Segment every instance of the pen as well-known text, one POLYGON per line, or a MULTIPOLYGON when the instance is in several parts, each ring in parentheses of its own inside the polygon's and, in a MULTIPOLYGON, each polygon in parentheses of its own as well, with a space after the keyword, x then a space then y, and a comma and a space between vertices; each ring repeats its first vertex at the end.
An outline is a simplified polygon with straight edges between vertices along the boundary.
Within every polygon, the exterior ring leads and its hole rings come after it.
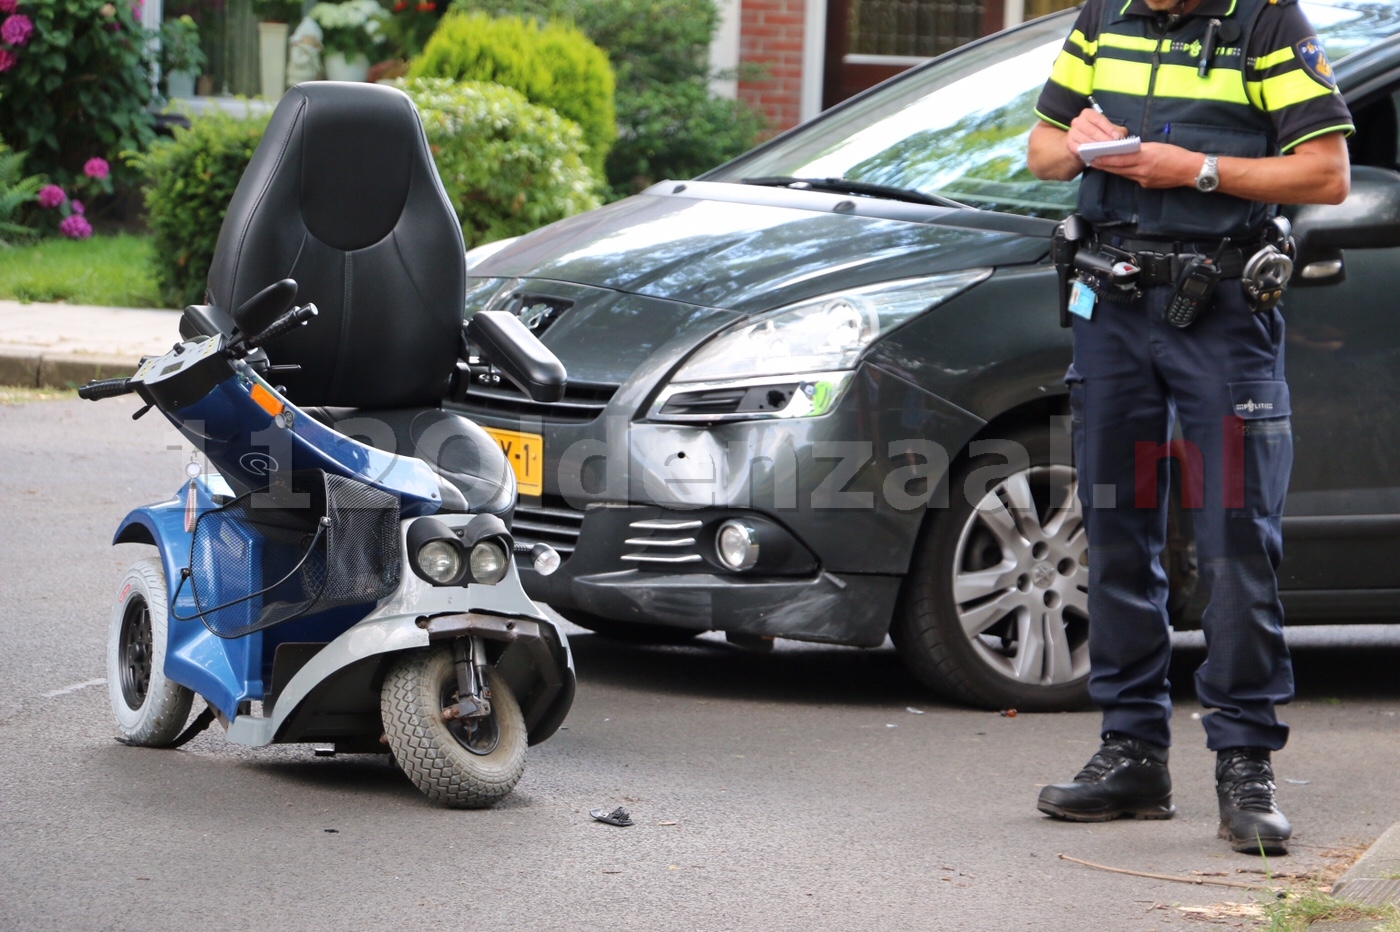
POLYGON ((1095 111, 1103 115, 1105 115, 1102 108, 1092 95, 1088 95, 1087 99, 1095 111))

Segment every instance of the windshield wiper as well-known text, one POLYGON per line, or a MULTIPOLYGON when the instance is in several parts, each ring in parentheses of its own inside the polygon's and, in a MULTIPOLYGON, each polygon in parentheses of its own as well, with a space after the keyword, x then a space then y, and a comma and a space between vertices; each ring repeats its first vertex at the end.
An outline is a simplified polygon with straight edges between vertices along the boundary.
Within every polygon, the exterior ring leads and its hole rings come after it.
POLYGON ((942 195, 927 194, 917 190, 841 178, 806 178, 782 176, 743 178, 741 183, 754 185, 806 189, 828 192, 840 192, 957 209, 977 209, 942 195))

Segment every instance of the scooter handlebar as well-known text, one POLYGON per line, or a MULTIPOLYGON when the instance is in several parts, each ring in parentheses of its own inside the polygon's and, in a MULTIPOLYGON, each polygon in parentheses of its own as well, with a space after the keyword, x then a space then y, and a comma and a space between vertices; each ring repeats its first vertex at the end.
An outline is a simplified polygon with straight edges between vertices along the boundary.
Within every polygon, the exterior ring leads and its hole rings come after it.
POLYGON ((93 381, 78 389, 79 398, 95 401, 131 393, 134 389, 129 378, 111 379, 93 381))
POLYGON ((306 323, 318 315, 318 309, 314 303, 309 303, 304 306, 292 309, 279 317, 263 331, 249 338, 245 342, 250 349, 256 348, 261 345, 306 323))

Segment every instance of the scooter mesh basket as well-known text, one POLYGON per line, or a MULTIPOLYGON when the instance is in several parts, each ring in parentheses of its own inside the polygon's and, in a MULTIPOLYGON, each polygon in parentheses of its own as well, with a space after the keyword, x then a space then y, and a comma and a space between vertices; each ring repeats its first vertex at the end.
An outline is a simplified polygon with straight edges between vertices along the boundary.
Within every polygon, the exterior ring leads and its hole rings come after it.
POLYGON ((220 638, 235 638, 309 614, 343 606, 376 602, 392 593, 398 586, 401 570, 398 498, 362 483, 318 471, 296 473, 288 490, 251 492, 199 516, 192 538, 189 581, 198 615, 209 630, 220 638))

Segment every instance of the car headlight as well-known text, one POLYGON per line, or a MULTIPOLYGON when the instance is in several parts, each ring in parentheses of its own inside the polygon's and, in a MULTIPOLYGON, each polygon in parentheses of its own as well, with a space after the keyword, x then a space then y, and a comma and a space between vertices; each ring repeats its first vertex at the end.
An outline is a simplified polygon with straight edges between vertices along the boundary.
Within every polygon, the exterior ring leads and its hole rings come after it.
POLYGON ((711 339, 690 357, 663 391, 649 413, 653 419, 692 421, 764 417, 808 417, 827 413, 841 397, 862 354, 877 338, 990 276, 992 269, 980 268, 921 278, 893 281, 818 297, 751 318, 711 339))

